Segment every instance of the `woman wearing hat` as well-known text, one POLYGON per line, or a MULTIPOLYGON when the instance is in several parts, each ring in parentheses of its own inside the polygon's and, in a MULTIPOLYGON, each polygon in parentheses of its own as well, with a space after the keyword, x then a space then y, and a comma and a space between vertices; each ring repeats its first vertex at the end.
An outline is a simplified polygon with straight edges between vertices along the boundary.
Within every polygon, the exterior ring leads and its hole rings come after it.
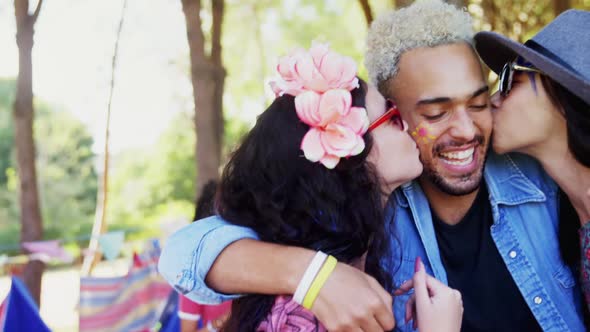
POLYGON ((590 11, 569 10, 558 17, 524 45, 492 32, 480 32, 475 37, 477 51, 486 64, 499 75, 499 91, 491 98, 494 113, 493 147, 498 153, 521 152, 536 158, 561 189, 560 206, 560 231, 562 255, 566 263, 573 265, 581 259, 580 276, 586 302, 590 307, 590 35, 590 11), (578 230, 581 241, 572 240, 578 230))

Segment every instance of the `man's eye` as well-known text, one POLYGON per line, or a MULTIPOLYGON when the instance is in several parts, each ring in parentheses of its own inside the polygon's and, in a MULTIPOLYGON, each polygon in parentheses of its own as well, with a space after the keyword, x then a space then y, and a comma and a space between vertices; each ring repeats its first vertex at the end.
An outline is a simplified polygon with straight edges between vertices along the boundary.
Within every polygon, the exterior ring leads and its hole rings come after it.
POLYGON ((486 109, 488 106, 487 102, 486 104, 476 105, 471 105, 470 108, 480 110, 486 109))
POLYGON ((445 112, 434 115, 423 115, 425 119, 426 119, 430 121, 434 121, 442 118, 446 113, 443 113, 445 112))

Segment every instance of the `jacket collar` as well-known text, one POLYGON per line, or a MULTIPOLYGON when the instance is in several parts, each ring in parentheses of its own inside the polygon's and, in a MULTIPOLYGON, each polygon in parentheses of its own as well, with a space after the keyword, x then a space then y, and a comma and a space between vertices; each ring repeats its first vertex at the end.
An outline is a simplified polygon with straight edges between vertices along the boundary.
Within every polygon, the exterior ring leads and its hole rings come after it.
MULTIPOLYGON (((547 198, 543 191, 524 174, 515 161, 515 159, 521 156, 508 154, 500 155, 490 152, 488 158, 484 172, 485 180, 487 184, 491 203, 494 205, 502 204, 507 205, 517 205, 532 202, 545 202, 547 198)), ((527 160, 533 161, 526 156, 527 160)))
MULTIPOLYGON (((514 160, 511 154, 498 155, 491 150, 488 154, 484 171, 484 179, 488 187, 491 204, 517 205, 532 202, 545 202, 546 196, 522 171, 514 160)), ((409 207, 408 199, 414 201, 418 199, 415 195, 424 195, 419 185, 418 181, 412 181, 403 185, 397 194, 393 194, 396 204, 405 208, 409 207)))

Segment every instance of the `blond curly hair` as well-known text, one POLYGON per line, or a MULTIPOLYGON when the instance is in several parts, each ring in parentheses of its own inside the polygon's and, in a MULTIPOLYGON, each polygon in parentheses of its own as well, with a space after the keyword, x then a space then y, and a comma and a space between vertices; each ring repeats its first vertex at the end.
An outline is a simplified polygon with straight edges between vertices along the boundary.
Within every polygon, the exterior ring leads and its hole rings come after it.
POLYGON ((472 45, 474 32, 471 15, 464 9, 459 9, 440 0, 417 0, 411 6, 397 10, 390 11, 380 16, 372 23, 367 36, 367 47, 365 61, 371 83, 383 90, 386 82, 397 74, 399 59, 404 52, 421 47, 432 47, 464 41, 472 45))

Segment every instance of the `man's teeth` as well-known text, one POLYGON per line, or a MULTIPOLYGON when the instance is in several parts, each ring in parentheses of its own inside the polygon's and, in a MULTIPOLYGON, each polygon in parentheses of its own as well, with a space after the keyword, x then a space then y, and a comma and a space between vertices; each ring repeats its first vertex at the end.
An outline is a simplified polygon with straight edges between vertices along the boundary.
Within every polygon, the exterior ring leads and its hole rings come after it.
POLYGON ((440 153, 444 162, 452 165, 456 165, 461 166, 469 164, 473 161, 473 155, 476 148, 472 148, 462 151, 452 152, 440 153))

